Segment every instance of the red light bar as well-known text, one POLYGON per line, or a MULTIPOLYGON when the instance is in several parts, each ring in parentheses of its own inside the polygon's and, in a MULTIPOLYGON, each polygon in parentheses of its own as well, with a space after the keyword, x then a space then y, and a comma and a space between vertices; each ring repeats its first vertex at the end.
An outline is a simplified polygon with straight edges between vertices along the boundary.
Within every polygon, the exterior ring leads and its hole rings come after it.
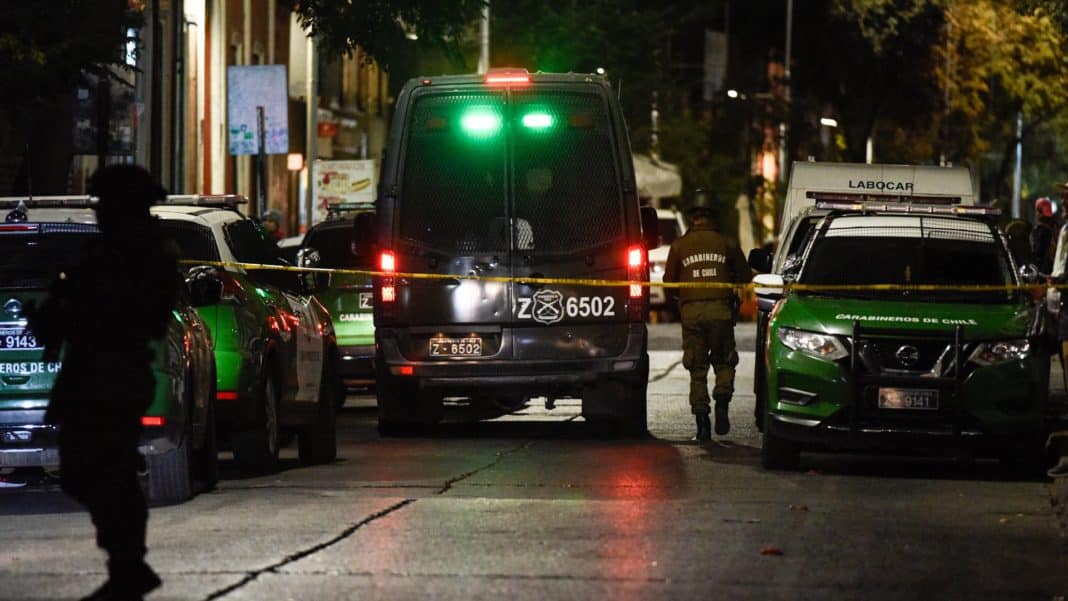
POLYGON ((414 374, 414 370, 413 366, 407 365, 398 367, 398 374, 405 376, 410 376, 414 374))
POLYGON ((222 401, 232 401, 237 400, 238 396, 237 392, 233 391, 219 391, 216 396, 217 400, 222 401))
POLYGON ((160 416, 143 416, 141 419, 141 423, 143 426, 156 427, 165 426, 165 418, 160 416))
POLYGON ((0 232, 35 232, 39 230, 39 225, 35 224, 0 224, 0 232))
POLYGON ((490 85, 526 84, 530 82, 530 74, 524 69, 492 69, 487 72, 485 79, 485 84, 490 85))

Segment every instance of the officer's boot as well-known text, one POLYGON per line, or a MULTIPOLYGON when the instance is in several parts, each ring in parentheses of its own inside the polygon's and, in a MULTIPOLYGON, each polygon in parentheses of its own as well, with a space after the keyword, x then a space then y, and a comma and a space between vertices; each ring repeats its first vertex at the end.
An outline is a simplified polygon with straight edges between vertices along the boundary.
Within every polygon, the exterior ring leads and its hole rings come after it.
POLYGON ((715 408, 715 433, 718 435, 724 435, 730 432, 729 408, 729 404, 726 402, 717 401, 715 408))
POLYGON ((711 440, 711 423, 708 413, 700 413, 695 414, 697 430, 695 440, 700 441, 707 441, 711 440))
POLYGON ((142 559, 124 560, 113 559, 108 561, 109 580, 90 595, 81 601, 127 601, 141 598, 147 593, 155 589, 161 585, 161 579, 142 559))

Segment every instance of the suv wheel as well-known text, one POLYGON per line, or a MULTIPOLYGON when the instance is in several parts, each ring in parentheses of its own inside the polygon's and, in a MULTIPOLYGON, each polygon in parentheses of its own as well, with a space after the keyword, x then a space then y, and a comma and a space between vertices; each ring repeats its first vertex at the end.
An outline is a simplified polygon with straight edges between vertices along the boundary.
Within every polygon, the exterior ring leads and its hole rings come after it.
POLYGON ((761 463, 764 468, 775 470, 795 470, 799 467, 800 455, 800 447, 795 442, 784 439, 774 435, 768 426, 766 414, 762 437, 761 463))
POLYGON ((214 489, 218 481, 218 452, 215 411, 215 375, 213 371, 210 377, 211 385, 207 401, 206 418, 203 444, 200 449, 194 451, 193 458, 196 477, 200 484, 202 491, 209 491, 214 489))
POLYGON ((301 463, 307 464, 331 463, 336 457, 336 439, 337 379, 333 353, 331 353, 323 365, 316 419, 312 424, 302 427, 298 435, 298 453, 301 463))
POLYGON ((256 408, 257 414, 252 428, 235 432, 233 436, 233 449, 235 461, 243 470, 255 473, 266 473, 274 471, 277 467, 280 442, 278 412, 278 397, 277 386, 272 376, 268 374, 263 385, 262 402, 256 408))
MULTIPOLYGON (((180 503, 192 498, 194 477, 193 470, 194 463, 192 455, 192 420, 187 418, 177 447, 163 453, 148 456, 146 461, 148 469, 148 497, 151 502, 165 504, 180 503)), ((191 391, 192 381, 187 375, 184 396, 185 407, 189 409, 193 400, 191 391)))

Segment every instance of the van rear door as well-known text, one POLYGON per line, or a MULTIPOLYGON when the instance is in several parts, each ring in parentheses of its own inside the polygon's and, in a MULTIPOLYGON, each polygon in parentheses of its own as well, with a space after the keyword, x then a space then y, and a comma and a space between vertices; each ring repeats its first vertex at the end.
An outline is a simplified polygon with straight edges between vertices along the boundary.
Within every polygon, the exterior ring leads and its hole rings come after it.
MULTIPOLYGON (((510 261, 507 205, 507 139, 505 94, 473 87, 470 91, 420 89, 411 102, 401 162, 394 249, 398 271, 448 275, 508 276, 510 261)), ((502 323, 508 319, 511 303, 511 283, 448 278, 438 279, 405 278, 396 282, 395 324, 407 329, 399 341, 402 353, 411 360, 465 356, 474 357, 500 356, 502 323)))
MULTIPOLYGON (((566 283, 528 283, 523 278, 628 280, 627 223, 623 200, 621 165, 607 98, 600 87, 591 85, 545 85, 512 91, 510 105, 513 128, 511 155, 512 188, 510 193, 513 228, 512 272, 517 279, 511 316, 514 326, 537 329, 515 336, 514 356, 521 359, 589 358, 620 353, 627 342, 628 286, 604 287, 566 283)), ((636 245, 640 266, 644 268, 646 250, 636 245)))

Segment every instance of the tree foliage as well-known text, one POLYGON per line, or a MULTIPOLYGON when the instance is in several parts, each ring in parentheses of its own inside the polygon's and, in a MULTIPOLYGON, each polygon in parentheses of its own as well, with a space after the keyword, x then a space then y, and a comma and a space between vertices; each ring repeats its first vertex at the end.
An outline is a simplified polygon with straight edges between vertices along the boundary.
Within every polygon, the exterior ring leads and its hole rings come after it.
POLYGON ((449 56, 457 58, 461 56, 465 37, 475 25, 486 2, 481 0, 310 0, 297 0, 295 6, 301 25, 312 34, 316 35, 321 48, 327 54, 350 54, 359 48, 365 57, 388 69, 395 53, 410 42, 405 36, 416 34, 421 45, 441 49, 449 56))
POLYGON ((2 96, 4 104, 32 106, 71 89, 83 72, 108 74, 108 66, 123 66, 123 51, 128 40, 127 29, 141 25, 142 15, 130 9, 127 0, 50 0, 46 2, 28 2, 17 0, 0 0, 0 88, 9 91, 2 96))

